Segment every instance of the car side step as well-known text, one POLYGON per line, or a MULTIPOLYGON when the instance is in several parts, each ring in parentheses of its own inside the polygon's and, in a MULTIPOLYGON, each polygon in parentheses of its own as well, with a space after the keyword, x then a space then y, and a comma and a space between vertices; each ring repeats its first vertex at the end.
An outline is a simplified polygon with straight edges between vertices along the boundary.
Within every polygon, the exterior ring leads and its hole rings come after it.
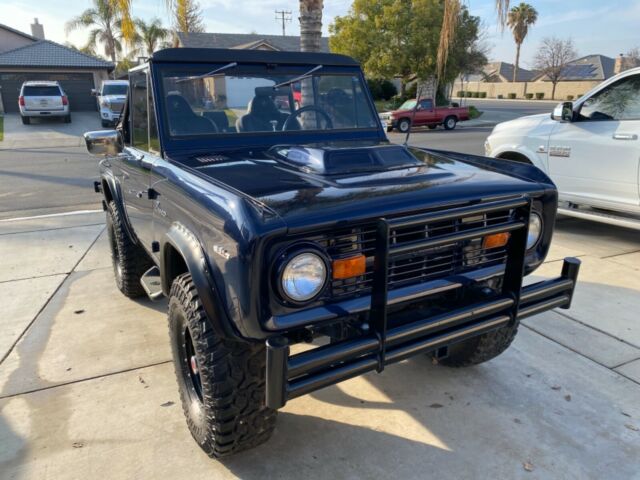
POLYGON ((160 276, 160 272, 157 266, 154 266, 144 273, 140 281, 141 284, 148 296, 152 301, 156 301, 162 298, 163 296, 161 280, 160 276))
POLYGON ((640 218, 628 217, 622 215, 618 216, 614 214, 600 212, 598 211, 581 209, 574 207, 559 207, 557 211, 558 213, 576 218, 584 219, 621 227, 640 230, 640 218))

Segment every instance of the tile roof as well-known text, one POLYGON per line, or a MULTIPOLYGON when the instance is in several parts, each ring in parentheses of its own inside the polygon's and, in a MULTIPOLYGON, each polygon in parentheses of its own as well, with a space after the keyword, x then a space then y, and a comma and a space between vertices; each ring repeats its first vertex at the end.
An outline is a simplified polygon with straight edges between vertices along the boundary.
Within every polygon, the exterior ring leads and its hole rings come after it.
MULTIPOLYGON (((285 51, 300 51, 300 36, 294 36, 271 35, 255 34, 215 33, 194 33, 178 32, 178 36, 180 41, 181 46, 189 48, 244 48, 249 49, 254 48, 263 42, 268 44, 278 50, 285 51)), ((321 52, 330 52, 328 38, 322 36, 321 43, 321 52)))
POLYGON ((80 52, 48 40, 40 40, 31 44, 20 47, 6 52, 0 53, 0 67, 26 67, 30 68, 53 67, 58 67, 97 69, 106 69, 111 70, 115 67, 112 63, 80 52))
MULTIPOLYGON (((602 81, 614 76, 615 59, 599 54, 592 54, 570 61, 563 69, 560 81, 602 81)), ((539 81, 548 81, 548 77, 544 74, 541 74, 534 80, 539 81)))

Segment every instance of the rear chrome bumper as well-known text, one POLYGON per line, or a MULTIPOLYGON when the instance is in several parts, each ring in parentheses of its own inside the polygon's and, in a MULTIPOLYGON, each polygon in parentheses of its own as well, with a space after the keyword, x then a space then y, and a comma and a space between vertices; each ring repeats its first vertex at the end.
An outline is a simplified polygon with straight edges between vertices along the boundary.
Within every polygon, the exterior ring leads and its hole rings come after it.
POLYGON ((518 299, 506 295, 439 315, 387 330, 383 339, 376 334, 322 346, 290 357, 286 338, 278 336, 267 339, 266 406, 276 409, 282 407, 289 400, 322 388, 360 375, 373 370, 381 371, 384 366, 401 361, 417 354, 433 352, 447 346, 506 326, 510 323, 555 308, 569 309, 571 303, 581 261, 575 258, 566 258, 563 264, 561 277, 536 283, 523 287, 518 299), (515 319, 513 313, 514 307, 518 308, 515 319))

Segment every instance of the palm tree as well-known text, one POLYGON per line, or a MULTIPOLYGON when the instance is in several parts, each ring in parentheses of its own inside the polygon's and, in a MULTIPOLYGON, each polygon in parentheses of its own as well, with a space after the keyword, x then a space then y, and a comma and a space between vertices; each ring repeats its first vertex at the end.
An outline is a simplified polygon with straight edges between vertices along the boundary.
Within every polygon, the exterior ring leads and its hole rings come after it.
POLYGON ((518 6, 514 6, 509 12, 507 18, 507 24, 512 31, 516 45, 516 54, 513 75, 513 82, 517 82, 517 74, 519 63, 521 45, 527 36, 529 27, 537 21, 537 16, 538 14, 534 7, 526 3, 522 2, 518 6))
POLYGON ((122 52, 122 46, 120 42, 121 28, 121 19, 119 14, 110 0, 93 0, 94 7, 87 9, 78 16, 73 18, 66 23, 65 27, 66 33, 68 33, 79 28, 83 28, 94 27, 90 32, 87 46, 94 50, 97 48, 97 44, 100 43, 104 45, 104 52, 106 56, 110 58, 114 65, 117 63, 117 53, 122 52))
POLYGON ((322 24, 322 20, 323 0, 300 0, 299 5, 300 15, 299 19, 300 23, 300 47, 301 51, 317 52, 321 50, 322 24))
MULTIPOLYGON (((443 21, 440 34, 440 39, 437 54, 437 78, 443 77, 449 51, 454 41, 456 31, 459 21, 459 15, 462 9, 462 0, 444 0, 444 10, 443 21)), ((495 0, 496 11, 499 23, 503 29, 507 21, 507 14, 509 7, 510 0, 495 0)))
POLYGON ((160 18, 154 18, 148 23, 141 19, 136 19, 135 24, 137 28, 140 42, 144 45, 147 55, 151 56, 157 48, 160 42, 166 39, 169 35, 169 30, 163 27, 160 18))

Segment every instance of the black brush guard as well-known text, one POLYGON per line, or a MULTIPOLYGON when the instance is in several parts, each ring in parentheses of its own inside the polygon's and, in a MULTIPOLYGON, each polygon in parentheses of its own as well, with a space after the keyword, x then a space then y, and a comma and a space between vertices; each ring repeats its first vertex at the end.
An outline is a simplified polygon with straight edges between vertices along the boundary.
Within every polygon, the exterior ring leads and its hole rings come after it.
MULTIPOLYGON (((290 357, 287 338, 280 336, 267 339, 266 406, 276 409, 284 406, 288 400, 374 370, 381 372, 385 366, 421 353, 435 352, 447 346, 509 325, 523 318, 555 308, 569 309, 578 275, 580 262, 577 258, 565 258, 560 277, 522 287, 526 241, 531 202, 529 198, 518 198, 395 219, 382 219, 378 220, 376 253, 371 297, 370 334, 360 337, 326 345, 290 357), (422 250, 501 232, 510 232, 502 291, 498 296, 485 301, 393 328, 387 329, 387 288, 389 257, 395 253, 405 253, 422 250), (476 215, 506 209, 514 209, 514 219, 504 224, 458 232, 435 238, 429 238, 402 245, 389 245, 389 229, 476 215)), ((425 290, 415 297, 421 300, 439 291, 437 287, 431 290, 425 284, 425 290)))

